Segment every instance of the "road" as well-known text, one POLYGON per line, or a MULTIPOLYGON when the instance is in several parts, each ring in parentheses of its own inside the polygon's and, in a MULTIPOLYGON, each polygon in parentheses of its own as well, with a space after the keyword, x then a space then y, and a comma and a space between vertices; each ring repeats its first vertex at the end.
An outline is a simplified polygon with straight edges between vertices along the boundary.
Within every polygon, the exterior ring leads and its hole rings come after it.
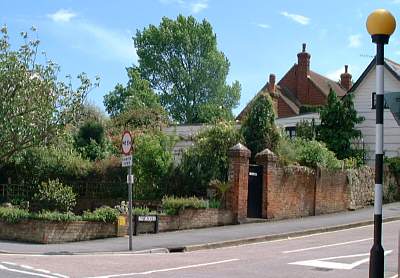
MULTIPOLYGON (((139 254, 103 254, 81 255, 0 255, 0 277, 45 277, 49 278, 72 277, 94 277, 98 278, 137 277, 154 277, 158 278, 187 277, 208 277, 212 278, 237 277, 243 278, 254 277, 342 277, 363 278, 368 277, 368 263, 369 251, 372 245, 372 237, 373 225, 351 229, 282 240, 209 250, 181 253, 139 254)), ((383 227, 386 270, 385 277, 392 278, 397 277, 397 239, 400 228, 400 221, 385 223, 383 227)))

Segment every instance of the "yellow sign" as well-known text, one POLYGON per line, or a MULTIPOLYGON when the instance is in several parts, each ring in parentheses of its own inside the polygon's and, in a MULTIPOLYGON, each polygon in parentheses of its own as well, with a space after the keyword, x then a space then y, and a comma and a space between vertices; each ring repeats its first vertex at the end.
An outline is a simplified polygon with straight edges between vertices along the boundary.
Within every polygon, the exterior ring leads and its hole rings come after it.
POLYGON ((118 225, 121 226, 125 226, 126 224, 126 220, 124 216, 119 216, 118 219, 118 225))

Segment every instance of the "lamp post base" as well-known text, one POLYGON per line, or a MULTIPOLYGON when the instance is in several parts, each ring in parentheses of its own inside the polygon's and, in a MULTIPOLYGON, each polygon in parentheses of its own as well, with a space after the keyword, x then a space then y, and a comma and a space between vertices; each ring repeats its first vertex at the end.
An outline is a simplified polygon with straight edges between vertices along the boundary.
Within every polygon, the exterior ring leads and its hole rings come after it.
POLYGON ((384 278, 384 251, 383 247, 379 244, 374 244, 370 251, 369 275, 369 278, 384 278))

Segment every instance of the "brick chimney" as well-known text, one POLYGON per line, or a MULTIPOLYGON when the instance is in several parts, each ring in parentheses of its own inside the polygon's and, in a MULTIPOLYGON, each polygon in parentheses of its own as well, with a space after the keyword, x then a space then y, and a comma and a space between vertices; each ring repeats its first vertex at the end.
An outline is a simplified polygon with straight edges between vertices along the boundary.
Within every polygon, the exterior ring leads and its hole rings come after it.
POLYGON ((311 55, 310 54, 306 52, 306 45, 304 42, 302 45, 302 52, 301 52, 297 54, 298 60, 296 75, 297 75, 297 92, 296 90, 297 97, 301 103, 305 104, 309 104, 309 98, 308 87, 309 83, 308 81, 308 77, 310 70, 310 59, 311 55))
POLYGON ((270 74, 269 77, 269 82, 267 84, 268 92, 271 93, 275 93, 276 89, 276 76, 274 74, 270 74))
POLYGON ((352 80, 352 76, 349 72, 348 74, 348 65, 345 65, 345 72, 340 75, 340 83, 343 88, 347 91, 351 88, 352 84, 351 78, 352 80))
POLYGON ((271 97, 274 111, 275 111, 276 116, 278 112, 278 95, 276 89, 276 78, 275 74, 270 74, 269 76, 269 80, 267 84, 267 89, 271 97))

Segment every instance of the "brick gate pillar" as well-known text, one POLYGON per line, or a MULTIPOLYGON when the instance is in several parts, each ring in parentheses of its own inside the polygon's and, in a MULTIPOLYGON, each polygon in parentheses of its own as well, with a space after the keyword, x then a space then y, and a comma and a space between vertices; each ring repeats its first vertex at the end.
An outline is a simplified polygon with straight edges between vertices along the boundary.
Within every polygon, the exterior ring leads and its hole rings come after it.
POLYGON ((249 159, 251 154, 250 150, 243 145, 239 143, 231 148, 228 153, 229 159, 228 181, 230 185, 230 188, 227 195, 227 208, 232 211, 236 222, 241 222, 241 220, 247 217, 247 209, 248 187, 249 159))
POLYGON ((278 158, 273 152, 268 149, 266 149, 261 152, 257 154, 255 158, 257 164, 263 166, 263 180, 262 178, 263 186, 263 191, 262 189, 263 194, 262 201, 262 218, 271 218, 268 215, 268 185, 272 185, 276 180, 276 169, 278 165, 278 158))

